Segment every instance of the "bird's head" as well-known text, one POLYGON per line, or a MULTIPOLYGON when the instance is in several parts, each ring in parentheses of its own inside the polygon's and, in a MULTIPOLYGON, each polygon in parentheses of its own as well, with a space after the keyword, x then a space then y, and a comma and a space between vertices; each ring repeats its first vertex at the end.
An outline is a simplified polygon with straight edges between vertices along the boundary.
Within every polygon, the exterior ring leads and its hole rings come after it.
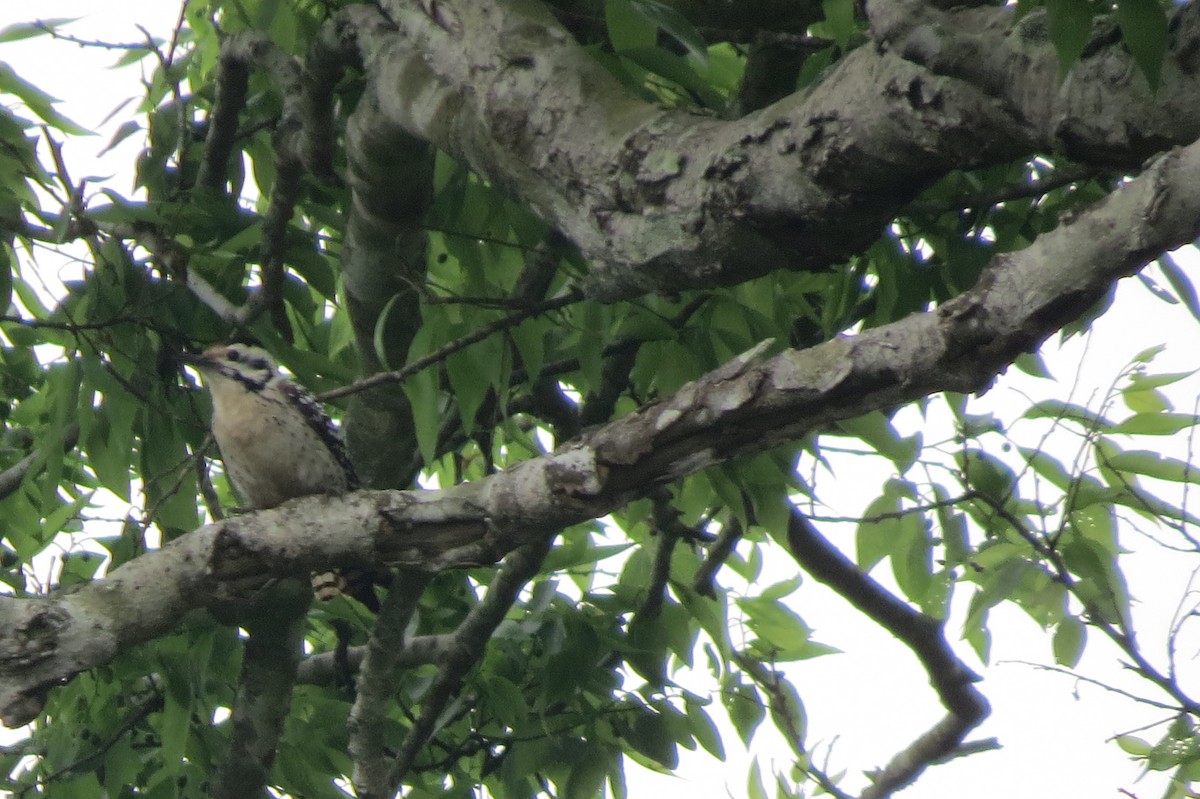
POLYGON ((279 374, 275 361, 264 349, 245 344, 234 343, 212 347, 199 354, 184 353, 180 358, 183 363, 191 365, 199 370, 211 387, 218 381, 226 380, 236 382, 251 390, 259 390, 279 374))

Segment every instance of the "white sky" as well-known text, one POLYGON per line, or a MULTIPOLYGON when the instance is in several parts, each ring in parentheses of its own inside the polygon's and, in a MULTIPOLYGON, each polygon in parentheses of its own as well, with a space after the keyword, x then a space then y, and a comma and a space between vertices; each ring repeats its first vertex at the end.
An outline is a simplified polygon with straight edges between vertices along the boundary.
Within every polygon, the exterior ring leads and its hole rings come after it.
MULTIPOLYGON (((1139 780, 1139 770, 1106 738, 1163 719, 1163 714, 1063 676, 1014 662, 1053 663, 1049 637, 1020 611, 1002 606, 992 612, 993 666, 984 668, 961 641, 955 644, 968 663, 986 676, 980 687, 993 706, 993 714, 971 738, 998 737, 1005 748, 929 769, 915 786, 902 794, 906 799, 1046 797, 1118 797, 1124 790, 1143 799, 1162 794, 1166 782, 1156 773, 1139 780)), ((809 742, 820 758, 831 751, 830 771, 846 768, 851 776, 843 787, 853 792, 862 787, 861 770, 878 767, 941 717, 941 710, 918 663, 909 652, 817 583, 808 579, 792 599, 795 608, 815 630, 814 638, 845 652, 788 667, 805 703, 810 721, 809 742)), ((1045 357, 1061 383, 1034 380, 1011 370, 971 411, 992 410, 1011 419, 1035 398, 1065 398, 1077 370, 1082 375, 1074 400, 1085 405, 1138 350, 1166 341, 1170 346, 1152 367, 1154 373, 1197 369, 1197 323, 1180 307, 1167 306, 1132 281, 1125 281, 1115 309, 1096 325, 1085 352, 1082 338, 1045 357)), ((116 55, 43 39, 0 46, 0 60, 65 102, 58 109, 87 128, 95 128, 124 100, 142 95, 138 70, 107 71, 116 55)), ((69 31, 87 39, 133 42, 141 38, 135 24, 166 37, 178 13, 177 4, 160 0, 42 0, 34 5, 10 2, 0 4, 0 26, 39 17, 83 17, 69 31)), ((1161 664, 1165 631, 1198 560, 1194 555, 1168 555, 1123 526, 1121 544, 1139 552, 1127 566, 1139 630, 1148 657, 1161 664)), ((638 775, 630 764, 630 790, 635 799, 654 791, 685 791, 696 799, 745 795, 746 757, 733 730, 722 732, 730 762, 717 764, 704 753, 686 753, 677 776, 638 775)), ((127 113, 108 122, 101 137, 68 142, 66 158, 78 175, 127 174, 140 143, 135 137, 100 161, 92 160, 127 113)), ((1161 699, 1149 687, 1129 678, 1118 665, 1115 649, 1093 633, 1079 673, 1161 699)), ((866 475, 861 462, 838 475, 846 491, 831 490, 832 479, 822 482, 822 498, 845 504, 832 510, 850 517, 861 510, 862 486, 874 492, 888 474, 866 475)), ((755 750, 769 779, 770 765, 786 771, 791 760, 764 723, 755 750)), ((1198 385, 1194 377, 1175 387, 1180 412, 1189 412, 1198 385)), ((1180 652, 1185 684, 1196 683, 1194 639, 1193 649, 1180 652)), ((784 552, 771 567, 782 576, 795 570, 784 552)), ((916 430, 923 424, 914 412, 898 418, 916 430)), ((851 543, 853 529, 823 531, 851 543)), ((114 188, 127 191, 132 179, 121 177, 114 188)), ((1156 741, 1158 728, 1142 734, 1156 741)), ((963 614, 949 627, 956 633, 963 614)), ((886 576, 886 566, 873 573, 886 576)))

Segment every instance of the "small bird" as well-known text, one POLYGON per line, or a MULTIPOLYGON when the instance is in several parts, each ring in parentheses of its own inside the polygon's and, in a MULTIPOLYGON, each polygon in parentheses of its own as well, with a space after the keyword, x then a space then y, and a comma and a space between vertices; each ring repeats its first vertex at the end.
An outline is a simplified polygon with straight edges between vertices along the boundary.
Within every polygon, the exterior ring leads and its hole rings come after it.
MULTIPOLYGON (((355 472, 337 428, 316 398, 308 390, 281 374, 269 353, 257 347, 235 343, 212 347, 198 355, 184 353, 180 359, 198 369, 212 397, 211 431, 219 447, 227 476, 239 497, 249 510, 268 509, 297 497, 320 494, 339 495, 359 488, 355 472)), ((339 573, 314 573, 311 583, 318 598, 330 599, 340 594, 346 583, 339 573)), ((367 585, 371 601, 366 604, 374 604, 373 590, 367 585)))

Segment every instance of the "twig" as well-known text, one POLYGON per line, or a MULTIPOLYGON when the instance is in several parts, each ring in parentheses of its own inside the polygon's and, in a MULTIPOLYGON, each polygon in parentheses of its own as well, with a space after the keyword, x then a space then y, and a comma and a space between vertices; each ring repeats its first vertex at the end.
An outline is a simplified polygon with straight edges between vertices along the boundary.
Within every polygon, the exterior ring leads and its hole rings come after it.
POLYGON ((468 334, 447 344, 398 370, 377 373, 337 389, 322 393, 318 398, 326 401, 361 392, 388 383, 400 382, 434 364, 441 362, 451 355, 500 331, 513 327, 530 318, 581 301, 583 294, 574 290, 482 326, 468 334))
POLYGON ((127 714, 102 744, 92 751, 42 778, 36 784, 22 787, 14 795, 17 799, 21 799, 36 787, 44 788, 62 777, 94 772, 98 767, 103 765, 105 756, 126 734, 151 714, 162 710, 164 703, 163 694, 154 685, 154 692, 127 714))
POLYGON ((1000 661, 999 662, 1020 664, 1036 669, 1069 676, 1077 681, 1097 686, 1109 692, 1123 696, 1138 703, 1178 713, 1181 708, 1141 696, 1093 678, 1081 675, 1068 669, 1056 666, 1020 660, 1000 661))

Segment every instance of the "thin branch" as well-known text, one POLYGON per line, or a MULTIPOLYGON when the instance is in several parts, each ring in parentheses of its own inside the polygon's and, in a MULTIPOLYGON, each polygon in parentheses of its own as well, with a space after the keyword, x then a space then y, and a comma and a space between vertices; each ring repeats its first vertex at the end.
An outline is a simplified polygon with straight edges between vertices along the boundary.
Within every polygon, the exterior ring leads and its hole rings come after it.
POLYGON ((1055 169, 1051 174, 1039 179, 1031 179, 985 191, 961 194, 947 200, 932 201, 918 200, 902 211, 903 214, 922 213, 938 213, 968 208, 988 208, 1007 201, 1038 198, 1054 190, 1082 181, 1093 179, 1105 173, 1095 167, 1071 165, 1055 169))
POLYGON ((1082 675, 1068 669, 1056 666, 1021 660, 1013 660, 1011 661, 999 661, 1003 663, 1013 663, 1027 666, 1038 670, 1047 671, 1068 676, 1079 682, 1090 684, 1109 692, 1117 694, 1132 700, 1138 703, 1178 713, 1180 709, 1177 705, 1171 705, 1146 697, 1141 696, 1093 678, 1082 675))
POLYGON ((151 714, 162 710, 164 703, 163 694, 156 689, 147 698, 132 709, 108 736, 105 741, 93 750, 40 779, 33 785, 27 785, 17 790, 13 795, 17 799, 21 799, 37 788, 46 788, 52 783, 64 777, 73 778, 86 773, 93 773, 104 764, 107 753, 128 733, 151 714))
POLYGON ((239 118, 246 102, 249 77, 249 64, 242 54, 229 47, 223 47, 218 62, 218 70, 214 80, 215 92, 212 109, 208 116, 208 125, 203 154, 195 185, 216 192, 223 192, 228 179, 228 170, 236 136, 239 118))
POLYGON ((716 598, 715 581, 716 574, 735 549, 744 534, 740 521, 734 516, 724 524, 720 533, 693 577, 692 587, 697 593, 710 598, 716 598))
MULTIPOLYGON (((413 766, 417 754, 433 732, 437 721, 463 677, 480 657, 492 633, 502 620, 526 583, 538 572, 550 546, 549 539, 527 544, 509 554, 490 585, 483 599, 473 607, 455 632, 453 649, 422 701, 421 714, 410 729, 395 757, 387 782, 389 792, 382 795, 389 797, 395 793, 404 777, 413 766)), ((370 794, 361 794, 364 799, 377 799, 370 794)))
MULTIPOLYGON (((41 468, 45 461, 45 453, 39 450, 34 450, 17 462, 0 473, 0 499, 6 498, 19 489, 28 474, 41 468)), ((77 443, 80 430, 78 423, 73 423, 66 428, 63 438, 63 452, 69 452, 74 449, 77 443)))
POLYGON ((917 738, 874 775, 874 782, 861 794, 861 799, 882 799, 913 783, 926 767, 956 754, 970 731, 980 724, 990 711, 987 701, 973 684, 978 679, 955 654, 946 640, 942 622, 913 609, 859 569, 821 535, 807 518, 793 507, 789 518, 787 537, 790 552, 800 565, 819 581, 827 585, 906 645, 920 660, 948 714, 935 726, 917 738))
MULTIPOLYGON (((740 653, 735 653, 734 660, 767 695, 769 708, 773 719, 789 744, 799 757, 804 754, 803 738, 804 720, 796 715, 797 706, 788 693, 791 688, 777 671, 768 668, 759 661, 740 653)), ((849 795, 839 789, 827 776, 823 770, 807 768, 805 769, 818 783, 822 789, 838 799, 852 799, 849 795)))
POLYGON ((664 489, 656 492, 653 498, 653 510, 652 514, 654 529, 658 539, 654 554, 649 585, 646 596, 636 615, 647 620, 657 618, 661 612, 670 575, 671 560, 675 547, 688 530, 679 520, 680 512, 673 506, 671 494, 664 489))
MULTIPOLYGON (((368 650, 367 645, 349 647, 342 653, 331 651, 311 655, 301 662, 297 675, 297 684, 328 685, 349 673, 353 674, 359 671, 368 650)), ((453 642, 453 634, 445 634, 418 636, 405 640, 402 646, 392 654, 395 668, 442 663, 451 650, 453 642)))
POLYGON ((527 319, 558 309, 582 300, 582 294, 576 291, 570 291, 564 294, 504 317, 482 326, 468 334, 447 344, 398 370, 377 373, 340 388, 322 393, 318 398, 326 401, 361 392, 388 383, 401 382, 411 376, 486 338, 494 333, 514 327, 527 319))

